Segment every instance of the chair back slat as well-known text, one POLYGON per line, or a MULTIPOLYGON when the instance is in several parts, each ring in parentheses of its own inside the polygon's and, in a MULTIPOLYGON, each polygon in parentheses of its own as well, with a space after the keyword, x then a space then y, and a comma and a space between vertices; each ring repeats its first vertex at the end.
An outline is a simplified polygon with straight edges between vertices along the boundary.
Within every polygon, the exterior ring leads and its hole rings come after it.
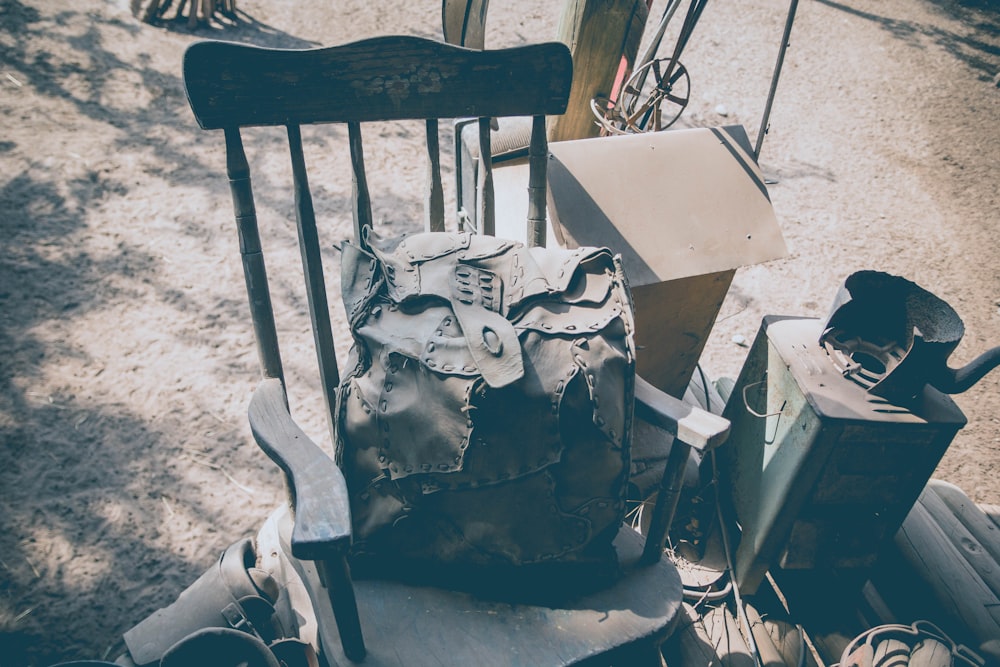
POLYGON ((492 170, 491 129, 491 122, 489 117, 482 117, 478 119, 479 141, 479 166, 477 180, 477 188, 479 195, 477 218, 478 233, 486 235, 495 236, 495 194, 492 170))
POLYGON ((529 147, 529 179, 528 188, 527 243, 531 246, 546 246, 546 209, 547 187, 546 180, 547 146, 545 117, 537 115, 532 118, 532 129, 529 147))
POLYGON ((363 145, 360 125, 357 121, 348 122, 350 153, 351 157, 354 234, 355 243, 363 248, 367 248, 367 233, 373 226, 373 216, 365 169, 363 145))
POLYGON ((300 126, 290 124, 287 129, 292 167, 294 194, 299 243, 315 347, 319 366, 320 377, 332 438, 336 438, 334 422, 336 391, 340 381, 331 323, 313 202, 309 187, 301 137, 300 126))
POLYGON ((267 378, 277 378, 283 380, 283 374, 276 329, 254 205, 249 167, 238 128, 226 128, 225 135, 227 158, 227 170, 234 206, 234 211, 238 229, 241 257, 262 374, 267 378))
POLYGON ((569 51, 558 43, 537 44, 495 51, 478 51, 409 36, 386 36, 330 48, 294 51, 267 49, 225 42, 201 42, 189 47, 184 56, 184 76, 189 102, 202 129, 217 129, 235 125, 244 126, 411 119, 558 114, 565 112, 572 67, 569 51))
POLYGON ((428 160, 427 171, 427 193, 425 205, 425 231, 434 232, 445 232, 444 209, 444 200, 440 161, 439 125, 438 119, 426 119, 426 144, 428 160))

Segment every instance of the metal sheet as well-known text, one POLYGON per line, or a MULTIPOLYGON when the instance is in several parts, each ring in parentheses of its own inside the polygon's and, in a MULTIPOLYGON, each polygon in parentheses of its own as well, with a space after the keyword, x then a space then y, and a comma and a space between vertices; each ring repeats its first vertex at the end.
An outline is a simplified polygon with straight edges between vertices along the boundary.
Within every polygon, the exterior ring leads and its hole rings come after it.
POLYGON ((644 285, 673 279, 724 271, 785 256, 786 250, 761 172, 753 159, 744 128, 737 126, 722 128, 703 128, 550 143, 549 179, 550 189, 549 213, 553 230, 561 246, 604 245, 622 254, 627 274, 632 285, 644 285))

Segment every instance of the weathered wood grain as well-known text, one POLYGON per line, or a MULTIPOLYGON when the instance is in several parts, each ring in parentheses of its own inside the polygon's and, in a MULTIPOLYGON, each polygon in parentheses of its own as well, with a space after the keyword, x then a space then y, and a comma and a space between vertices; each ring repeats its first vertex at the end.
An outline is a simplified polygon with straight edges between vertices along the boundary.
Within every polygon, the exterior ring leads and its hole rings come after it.
POLYGON ((226 42, 201 42, 191 45, 185 53, 183 67, 187 96, 200 126, 205 130, 228 127, 412 119, 561 114, 565 109, 573 65, 567 47, 556 42, 489 51, 476 51, 411 36, 386 36, 323 49, 297 50, 268 49, 226 42))

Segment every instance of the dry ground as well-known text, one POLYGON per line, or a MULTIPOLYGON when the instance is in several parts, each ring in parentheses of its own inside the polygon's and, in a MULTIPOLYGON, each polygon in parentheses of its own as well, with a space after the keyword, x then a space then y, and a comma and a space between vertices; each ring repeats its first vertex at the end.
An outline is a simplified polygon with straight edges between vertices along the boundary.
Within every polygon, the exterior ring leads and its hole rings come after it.
MULTIPOLYGON (((196 129, 184 98, 180 74, 181 52, 194 39, 214 37, 285 47, 324 45, 382 33, 439 34, 438 3, 379 0, 318 3, 241 0, 239 25, 197 29, 139 24, 123 0, 0 0, 0 457, 0 665, 43 665, 58 659, 101 657, 123 630, 180 593, 227 544, 252 531, 280 499, 281 479, 250 442, 244 411, 257 376, 219 137, 196 129)), ((751 339, 763 314, 824 315, 838 285, 854 269, 877 268, 909 277, 952 303, 967 322, 956 364, 1000 342, 1000 126, 1000 11, 988 0, 802 0, 762 162, 790 253, 786 259, 740 271, 704 360, 709 375, 735 375, 747 350, 729 342, 736 333, 751 339)), ((684 61, 692 73, 695 98, 684 120, 688 126, 743 122, 755 136, 787 4, 782 0, 717 1, 708 7, 684 61)), ((1000 371, 957 399, 970 420, 937 471, 981 502, 1000 503, 1000 371)), ((377 219, 390 230, 412 230, 419 220, 419 161, 399 157, 419 139, 419 127, 379 126, 382 150, 370 139, 377 219)), ((300 404, 316 395, 293 241, 279 240, 271 259, 281 317, 291 325, 284 358, 300 404)), ((329 242, 348 236, 350 188, 342 158, 344 133, 325 129, 307 134, 317 209, 329 242)), ((493 0, 489 36, 494 47, 546 39, 555 35, 559 4, 493 0)), ((279 177, 257 176, 260 219, 283 233, 292 227, 292 200, 279 177)), ((250 155, 286 171, 281 133, 262 132, 250 155)), ((295 411, 313 436, 325 438, 325 421, 316 408, 295 411)))

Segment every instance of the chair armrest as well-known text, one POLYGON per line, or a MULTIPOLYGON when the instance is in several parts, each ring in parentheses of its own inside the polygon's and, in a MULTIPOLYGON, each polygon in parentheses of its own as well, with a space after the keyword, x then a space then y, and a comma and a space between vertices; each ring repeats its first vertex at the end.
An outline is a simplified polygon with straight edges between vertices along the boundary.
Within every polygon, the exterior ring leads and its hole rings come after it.
POLYGON ((351 519, 346 482, 342 472, 335 462, 304 433, 293 420, 288 409, 285 391, 280 380, 272 378, 263 380, 254 392, 249 409, 249 420, 252 432, 260 448, 284 471, 289 489, 294 517, 294 525, 291 539, 292 553, 297 558, 308 560, 329 559, 334 552, 345 553, 351 542, 351 519))
POLYGON ((687 403, 661 391, 637 375, 635 390, 635 410, 636 416, 668 432, 690 447, 703 452, 711 450, 722 444, 728 438, 730 425, 727 419, 687 403))
MULTIPOLYGON (((291 539, 292 554, 296 559, 315 561, 322 583, 328 592, 328 602, 334 614, 344 654, 354 662, 361 662, 367 654, 346 556, 351 542, 351 519, 346 482, 342 472, 333 460, 305 435, 291 417, 284 388, 279 379, 270 378, 263 380, 254 392, 249 409, 249 420, 252 432, 259 446, 285 472, 294 518, 291 539)), ((313 595, 313 605, 328 604, 313 595)))
POLYGON ((635 390, 635 416, 671 433, 674 438, 659 487, 641 561, 647 565, 658 562, 661 558, 669 529, 674 517, 683 484, 684 469, 691 449, 707 452, 722 444, 728 437, 730 424, 727 419, 686 403, 659 390, 637 375, 635 390))

